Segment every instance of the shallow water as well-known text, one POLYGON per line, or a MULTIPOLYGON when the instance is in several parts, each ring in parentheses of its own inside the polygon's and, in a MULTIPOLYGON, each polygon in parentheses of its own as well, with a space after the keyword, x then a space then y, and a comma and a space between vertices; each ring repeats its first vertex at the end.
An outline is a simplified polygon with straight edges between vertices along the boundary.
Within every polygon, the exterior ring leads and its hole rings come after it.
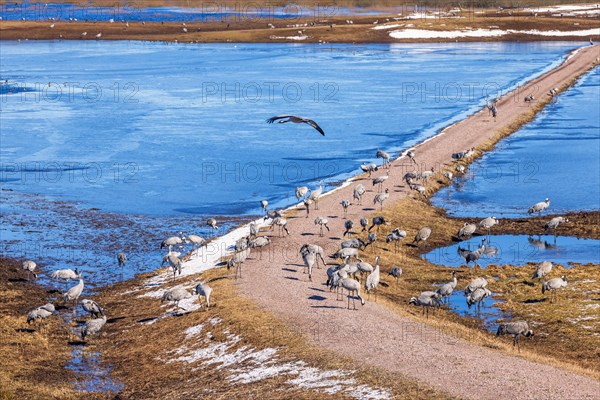
MULTIPOLYGON (((600 264, 600 240, 590 239, 579 239, 575 237, 544 235, 539 236, 517 235, 491 235, 486 245, 493 253, 484 255, 477 262, 483 268, 491 264, 502 265, 523 265, 529 263, 537 263, 546 260, 569 268, 573 262, 582 264, 591 263, 600 264)), ((480 236, 449 246, 436 249, 424 255, 423 258, 435 264, 453 267, 458 267, 465 264, 465 260, 457 253, 458 247, 474 250, 480 246, 484 237, 480 236)))
POLYGON ((447 209, 449 214, 454 216, 485 217, 492 215, 499 217, 524 217, 530 206, 548 197, 550 201, 550 213, 600 209, 600 68, 596 68, 581 79, 576 85, 559 96, 556 103, 551 104, 529 124, 514 134, 500 142, 495 150, 486 154, 469 168, 469 173, 463 177, 456 178, 453 184, 439 191, 431 200, 436 206, 447 209))
POLYGON ((2 96, 1 160, 0 177, 3 186, 118 213, 153 215, 223 215, 260 214, 259 200, 268 199, 275 208, 291 204, 296 185, 316 186, 320 179, 328 186, 358 172, 359 163, 373 160, 378 147, 395 153, 430 136, 482 106, 486 95, 493 97, 562 60, 566 51, 577 46, 572 43, 482 43, 362 45, 282 45, 278 44, 196 45, 132 42, 72 41, 64 42, 2 42, 2 79, 36 91, 2 96), (325 138, 304 124, 265 124, 266 118, 283 113, 292 113, 313 117, 326 132, 325 138))

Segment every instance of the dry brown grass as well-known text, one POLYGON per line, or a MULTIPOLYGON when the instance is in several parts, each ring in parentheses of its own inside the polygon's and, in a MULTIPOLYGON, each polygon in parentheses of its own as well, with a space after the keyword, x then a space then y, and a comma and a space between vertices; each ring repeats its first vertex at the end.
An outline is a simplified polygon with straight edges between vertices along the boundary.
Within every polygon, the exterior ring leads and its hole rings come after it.
POLYGON ((64 368, 70 358, 69 330, 57 316, 48 318, 43 330, 34 325, 28 326, 26 322, 27 312, 46 303, 48 299, 46 291, 37 284, 21 279, 24 275, 17 269, 18 263, 12 260, 0 259, 0 290, 2 297, 0 304, 0 353, 2 357, 0 364, 0 399, 74 399, 79 397, 71 384, 75 379, 75 373, 64 368))
MULTIPOLYGON (((215 295, 215 307, 207 311, 195 311, 179 317, 167 317, 149 325, 143 324, 138 321, 165 313, 158 299, 122 294, 126 291, 138 288, 146 277, 141 276, 134 281, 123 283, 107 289, 96 299, 111 309, 111 317, 117 317, 116 322, 107 324, 106 331, 96 342, 103 355, 113 366, 113 377, 127 385, 121 395, 130 398, 158 398, 162 397, 179 398, 209 393, 211 399, 242 399, 262 397, 272 399, 342 399, 347 397, 342 394, 328 395, 321 391, 301 389, 287 383, 291 376, 282 375, 248 384, 232 384, 226 378, 226 371, 219 370, 216 365, 188 364, 181 362, 167 363, 163 361, 179 357, 173 350, 185 344, 189 350, 207 346, 202 341, 184 342, 185 329, 200 324, 210 327, 213 342, 225 342, 228 333, 239 335, 244 339, 234 346, 231 352, 242 346, 249 346, 257 349, 276 348, 279 363, 291 362, 301 360, 311 366, 323 369, 338 369, 355 372, 349 374, 360 383, 391 390, 395 399, 451 398, 447 395, 417 382, 377 369, 357 366, 356 362, 317 348, 308 342, 302 335, 238 294, 235 283, 229 279, 222 279, 211 282, 215 295), (213 318, 219 318, 223 321, 214 327, 207 321, 213 318)), ((203 279, 209 279, 223 275, 226 271, 221 268, 203 273, 203 279)))

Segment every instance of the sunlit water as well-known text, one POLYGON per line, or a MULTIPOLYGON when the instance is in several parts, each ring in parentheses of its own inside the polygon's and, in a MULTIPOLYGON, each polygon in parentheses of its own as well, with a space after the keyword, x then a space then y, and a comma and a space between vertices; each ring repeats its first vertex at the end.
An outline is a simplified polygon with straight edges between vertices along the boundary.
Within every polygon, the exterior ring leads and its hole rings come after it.
MULTIPOLYGON (((494 151, 487 153, 470 167, 467 175, 455 179, 452 185, 439 191, 432 200, 435 205, 447 209, 449 214, 456 216, 483 217, 494 215, 498 217, 524 217, 530 206, 548 197, 550 201, 549 213, 562 213, 572 211, 600 209, 600 68, 596 68, 581 79, 576 85, 562 94, 530 123, 514 134, 500 142, 494 151)), ((538 97, 546 95, 539 93, 538 97)))

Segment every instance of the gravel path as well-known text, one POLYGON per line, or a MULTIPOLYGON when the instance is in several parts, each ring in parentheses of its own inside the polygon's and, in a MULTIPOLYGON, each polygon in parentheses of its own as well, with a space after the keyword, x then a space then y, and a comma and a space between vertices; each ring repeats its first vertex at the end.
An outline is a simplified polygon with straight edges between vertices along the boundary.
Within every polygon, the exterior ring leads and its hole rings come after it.
MULTIPOLYGON (((325 268, 317 269, 311 283, 303 272, 302 262, 297 251, 303 243, 316 243, 328 249, 337 248, 344 228, 340 200, 352 199, 353 183, 321 198, 318 210, 311 210, 311 218, 305 218, 304 210, 295 218, 290 218, 288 225, 291 235, 285 238, 275 238, 267 254, 266 248, 261 260, 256 252, 243 264, 244 278, 238 281, 241 292, 281 318, 319 345, 357 360, 360 365, 366 364, 396 371, 462 398, 493 399, 508 397, 519 399, 600 399, 600 382, 550 366, 533 362, 498 351, 472 344, 426 325, 398 315, 380 304, 369 302, 356 312, 345 310, 346 302, 338 301, 323 285, 326 279, 325 268), (318 237, 318 228, 313 222, 316 216, 329 217, 331 231, 323 237, 318 237)), ((495 122, 486 109, 446 129, 443 133, 417 146, 415 150, 418 163, 428 166, 450 164, 452 153, 481 145, 528 110, 529 106, 522 99, 535 89, 538 98, 546 95, 551 88, 560 87, 572 78, 589 70, 600 54, 600 45, 584 47, 559 67, 530 82, 517 93, 509 93, 498 101, 499 116, 495 122)), ((393 162, 390 177, 384 186, 391 189, 388 205, 406 196, 407 190, 402 180, 405 171, 414 169, 409 160, 403 158, 393 162)), ((374 194, 370 180, 363 175, 355 179, 363 182, 369 191, 363 197, 363 207, 351 205, 347 216, 356 223, 361 216, 371 214, 374 194)), ((408 232, 408 238, 414 237, 415 232, 408 232)), ((384 174, 379 170, 373 177, 384 174)))

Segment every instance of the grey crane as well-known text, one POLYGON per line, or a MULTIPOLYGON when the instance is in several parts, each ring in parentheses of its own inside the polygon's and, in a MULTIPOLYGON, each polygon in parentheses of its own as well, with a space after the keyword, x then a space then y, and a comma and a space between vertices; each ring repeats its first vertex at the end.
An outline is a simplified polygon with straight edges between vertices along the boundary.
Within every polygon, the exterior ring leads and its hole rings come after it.
POLYGON ((96 302, 92 300, 88 299, 83 299, 80 303, 84 311, 90 313, 93 318, 98 318, 102 315, 104 315, 104 311, 102 307, 96 302))
POLYGON ((244 250, 250 247, 250 240, 248 236, 244 236, 236 240, 234 247, 235 252, 236 251, 239 251, 244 250))
POLYGON ((182 267, 182 263, 181 259, 177 256, 177 253, 169 253, 163 257, 162 264, 162 265, 169 264, 173 271, 173 277, 174 279, 176 275, 178 272, 180 276, 181 275, 182 267))
POLYGON ((173 251, 172 250, 173 246, 180 245, 183 243, 183 239, 180 237, 176 236, 172 236, 162 241, 160 245, 160 249, 163 249, 164 247, 168 247, 169 251, 169 253, 173 251))
POLYGON ((347 214, 347 211, 350 205, 351 204, 349 200, 342 200, 340 203, 343 208, 343 212, 344 218, 347 214))
POLYGON ((316 257, 315 253, 307 252, 302 254, 302 256, 305 268, 305 273, 308 269, 309 281, 313 282, 312 281, 312 271, 314 266, 316 262, 316 257))
POLYGON ((309 192, 309 188, 305 186, 300 186, 302 187, 296 187, 295 191, 295 195, 298 201, 305 196, 309 192))
POLYGON ((278 235, 281 236, 284 230, 287 235, 291 235, 287 227, 288 220, 286 218, 282 217, 276 217, 273 221, 273 222, 271 226, 272 229, 274 225, 278 227, 278 235))
POLYGON ((374 252, 375 250, 375 242, 377 241, 377 237, 376 233, 369 233, 367 236, 368 245, 372 245, 372 248, 374 252))
POLYGON ((199 299, 200 306, 202 307, 202 303, 201 298, 204 297, 206 302, 206 308, 207 310, 210 306, 210 300, 212 292, 213 289, 206 283, 204 282, 199 282, 193 290, 193 294, 197 294, 199 299))
POLYGON ((532 214, 537 212, 540 216, 543 211, 549 207, 550 203, 549 197, 544 200, 546 201, 536 203, 528 209, 528 214, 532 214))
POLYGON ((190 243, 192 244, 194 248, 206 247, 207 243, 206 239, 205 239, 200 236, 191 234, 186 237, 186 242, 190 243))
POLYGON ((353 197, 356 201, 357 199, 357 204, 360 205, 362 204, 362 197, 366 191, 365 187, 361 184, 360 183, 356 185, 353 191, 353 197))
POLYGON ((51 276, 54 279, 61 279, 65 281, 65 288, 66 288, 71 279, 78 279, 79 275, 79 272, 77 268, 75 270, 69 269, 63 269, 54 271, 51 276))
POLYGON ((519 353, 520 351, 520 346, 518 340, 519 336, 522 336, 532 338, 534 335, 533 331, 529 329, 528 323, 524 321, 514 321, 516 322, 503 323, 499 325, 496 335, 498 336, 505 335, 509 335, 513 336, 513 350, 516 343, 519 353))
POLYGON ((377 228, 378 233, 380 228, 383 225, 388 225, 391 223, 387 221, 386 221, 385 217, 381 216, 377 216, 372 218, 372 224, 368 229, 368 231, 371 231, 372 228, 376 226, 377 228))
POLYGON ((553 278, 542 283, 542 295, 547 291, 551 291, 552 295, 552 301, 555 301, 557 296, 556 291, 561 288, 569 286, 566 278, 564 275, 559 278, 553 278))
POLYGON ((42 321, 53 314, 55 312, 55 308, 52 303, 48 303, 35 309, 31 311, 27 314, 27 325, 37 321, 42 321))
POLYGON ((448 180, 452 180, 453 178, 453 176, 452 172, 449 171, 445 171, 443 174, 443 176, 447 178, 448 180))
POLYGON ((123 267, 125 264, 127 260, 127 257, 125 253, 123 252, 119 252, 117 255, 117 259, 119 267, 123 267))
POLYGON ((423 242, 427 240, 430 236, 432 232, 431 228, 426 226, 426 227, 421 228, 416 235, 413 241, 413 243, 417 245, 417 247, 420 242, 423 242))
POLYGON ((491 291, 484 287, 479 287, 469 294, 466 299, 468 307, 471 308, 471 306, 475 304, 478 311, 481 309, 481 305, 485 298, 492 295, 491 291))
POLYGON ((386 243, 394 242, 394 249, 396 254, 398 250, 400 245, 400 241, 403 240, 406 236, 406 232, 403 230, 398 229, 400 228, 395 228, 391 233, 387 235, 386 239, 386 243))
POLYGON ((439 308, 441 301, 441 296, 439 293, 432 291, 425 291, 420 293, 419 297, 413 297, 409 300, 409 304, 417 305, 422 307, 422 315, 426 314, 428 319, 428 313, 430 307, 437 307, 439 308))
POLYGON ((21 266, 22 270, 27 272, 28 274, 28 279, 32 274, 35 280, 36 279, 38 275, 34 272, 37 266, 37 265, 34 261, 30 260, 27 260, 23 261, 21 266))
POLYGON ((83 274, 82 271, 79 275, 79 280, 78 284, 72 287, 65 292, 62 296, 65 303, 69 302, 70 301, 75 301, 79 298, 82 293, 84 288, 83 274))
POLYGON ((377 256, 375 260, 375 267, 373 271, 367 277, 365 283, 365 289, 367 292, 369 300, 371 291, 373 291, 375 295, 375 302, 377 297, 377 288, 380 282, 380 277, 379 256, 377 256))
POLYGON ((346 234, 350 234, 353 227, 353 222, 350 220, 346 220, 344 223, 345 230, 343 234, 343 235, 345 238, 346 234))
POLYGON ((382 167, 385 168, 389 168, 390 164, 390 155, 386 152, 378 149, 376 153, 376 157, 378 158, 382 158, 382 167))
POLYGON ((490 234, 491 228, 495 225, 499 223, 496 217, 492 216, 493 217, 488 217, 480 221, 479 226, 480 227, 486 230, 488 237, 490 234))
POLYGON ((457 165, 455 169, 457 173, 464 174, 466 171, 466 167, 462 165, 457 165))
POLYGON ((376 186, 377 184, 378 192, 381 192, 383 189, 383 184, 389 177, 389 170, 385 175, 374 178, 372 181, 373 186, 376 186))
POLYGON ((541 261, 536 267, 536 269, 532 276, 532 279, 540 279, 549 274, 551 271, 553 267, 553 263, 549 261, 541 261))
POLYGON ((467 296, 472 293, 477 289, 479 288, 483 288, 487 287, 488 283, 488 282, 485 278, 481 277, 477 277, 473 279, 469 282, 469 284, 465 287, 464 292, 466 297, 467 296))
POLYGON ((214 230, 218 230, 219 229, 217 223, 216 219, 214 218, 211 218, 207 219, 206 225, 214 229, 214 230))
POLYGON ((426 182, 426 181, 434 175, 435 171, 433 167, 430 170, 424 171, 418 174, 417 178, 422 180, 426 182))
POLYGON ((425 197, 426 197, 426 187, 422 185, 410 183, 409 185, 410 189, 415 191, 419 193, 421 195, 425 197))
POLYGON ((471 223, 465 222, 463 226, 460 230, 459 230, 457 235, 459 239, 468 238, 472 236, 475 232, 477 228, 477 225, 471 223))
POLYGON ((403 177, 403 179, 406 183, 410 185, 414 180, 418 179, 419 176, 416 171, 410 171, 406 173, 405 173, 403 177))
POLYGON ((259 249, 266 246, 271 242, 269 238, 265 236, 259 236, 261 237, 257 237, 249 242, 249 247, 252 248, 259 248, 259 249))
POLYGON ((524 101, 528 103, 531 102, 532 102, 536 99, 535 98, 533 94, 530 94, 524 98, 524 101))
POLYGON ((473 261, 476 266, 479 259, 484 254, 486 247, 485 245, 486 239, 482 239, 480 247, 473 251, 466 249, 464 249, 459 246, 457 250, 459 254, 465 259, 467 266, 473 261))
POLYGON ((255 222, 251 222, 249 225, 249 234, 250 238, 256 238, 259 232, 259 229, 256 223, 255 222))
POLYGON ((308 218, 310 213, 310 205, 314 202, 309 198, 305 198, 303 201, 304 206, 306 210, 306 218, 308 218))
POLYGON ((451 296, 457 284, 456 271, 452 271, 451 273, 452 277, 452 281, 448 282, 444 284, 439 288, 435 291, 441 296, 443 301, 444 300, 449 301, 449 296, 451 296))
POLYGON ((278 217, 282 217, 283 216, 280 210, 268 210, 263 218, 263 220, 273 219, 271 220, 273 220, 278 217))
POLYGON ((559 225, 559 224, 569 222, 567 218, 560 216, 559 217, 555 217, 553 218, 548 222, 544 225, 544 230, 552 229, 554 231, 554 235, 556 235, 556 230, 559 225))
POLYGON ((84 325, 81 331, 81 335, 83 342, 89 336, 98 334, 106 323, 107 319, 106 315, 102 315, 102 317, 88 320, 84 325))
POLYGON ((384 201, 388 199, 389 197, 389 189, 386 188, 384 192, 382 193, 378 193, 374 198, 373 203, 374 205, 378 203, 380 204, 380 210, 382 210, 384 201))
POLYGON ((401 276, 403 272, 402 268, 398 266, 394 266, 388 273, 388 275, 390 275, 395 278, 396 282, 397 282, 399 277, 401 276))
POLYGON ((365 274, 371 274, 374 270, 373 266, 372 265, 368 263, 363 261, 360 261, 355 263, 356 268, 356 272, 361 274, 361 276, 365 274))
POLYGON ((360 167, 362 171, 367 173, 369 177, 371 176, 372 172, 379 170, 376 164, 368 163, 362 163, 360 167))
POLYGON ((354 238, 346 240, 345 240, 341 242, 341 248, 355 248, 360 250, 365 249, 368 245, 368 243, 365 243, 362 239, 358 238, 354 238))
POLYGON ((299 116, 291 115, 281 115, 268 118, 266 122, 270 124, 278 120, 280 124, 289 122, 296 123, 301 123, 308 124, 316 130, 322 135, 324 136, 325 134, 321 127, 317 124, 314 120, 299 116))
POLYGON ((368 226, 369 222, 368 218, 364 217, 361 217, 359 221, 360 224, 362 228, 361 232, 362 231, 366 231, 368 226))
POLYGON ((242 268, 241 268, 243 263, 250 254, 250 249, 246 249, 241 251, 237 252, 228 260, 227 265, 228 270, 233 267, 235 267, 235 279, 239 278, 238 277, 238 272, 241 279, 242 277, 242 268))
POLYGON ((322 184, 321 186, 320 184, 319 188, 315 189, 315 190, 310 192, 309 197, 310 200, 314 202, 315 206, 314 209, 318 209, 318 201, 322 194, 323 188, 322 184))
POLYGON ((330 229, 327 224, 328 224, 328 219, 324 217, 320 217, 320 216, 314 220, 314 224, 319 226, 320 227, 319 236, 323 236, 323 227, 324 227, 328 230, 326 231, 330 231, 330 229))
POLYGON ((410 150, 406 152, 406 154, 409 159, 415 164, 417 163, 415 158, 415 154, 414 151, 410 150))
POLYGON ((267 209, 269 202, 267 200, 261 200, 260 202, 261 206, 266 214, 267 211, 267 209))
POLYGON ((362 260, 358 257, 358 249, 354 248, 343 248, 333 253, 330 257, 334 259, 344 259, 347 257, 352 257, 360 261, 362 260))
POLYGON ((348 304, 347 309, 350 309, 350 299, 352 298, 353 305, 353 309, 356 310, 355 300, 355 296, 359 298, 362 306, 363 305, 364 307, 365 301, 360 292, 361 287, 359 282, 354 279, 347 277, 339 279, 339 286, 348 291, 348 304))
POLYGON ((163 295, 161 299, 161 303, 166 302, 174 302, 178 308, 185 309, 185 308, 180 307, 179 302, 192 297, 192 294, 184 288, 180 286, 176 287, 166 291, 163 295))
POLYGON ((319 266, 318 264, 319 258, 325 267, 326 263, 327 264, 324 258, 325 252, 323 248, 317 245, 313 244, 305 244, 301 247, 300 251, 300 255, 301 254, 308 252, 315 254, 315 255, 319 257, 316 259, 316 263, 317 269, 319 266))

